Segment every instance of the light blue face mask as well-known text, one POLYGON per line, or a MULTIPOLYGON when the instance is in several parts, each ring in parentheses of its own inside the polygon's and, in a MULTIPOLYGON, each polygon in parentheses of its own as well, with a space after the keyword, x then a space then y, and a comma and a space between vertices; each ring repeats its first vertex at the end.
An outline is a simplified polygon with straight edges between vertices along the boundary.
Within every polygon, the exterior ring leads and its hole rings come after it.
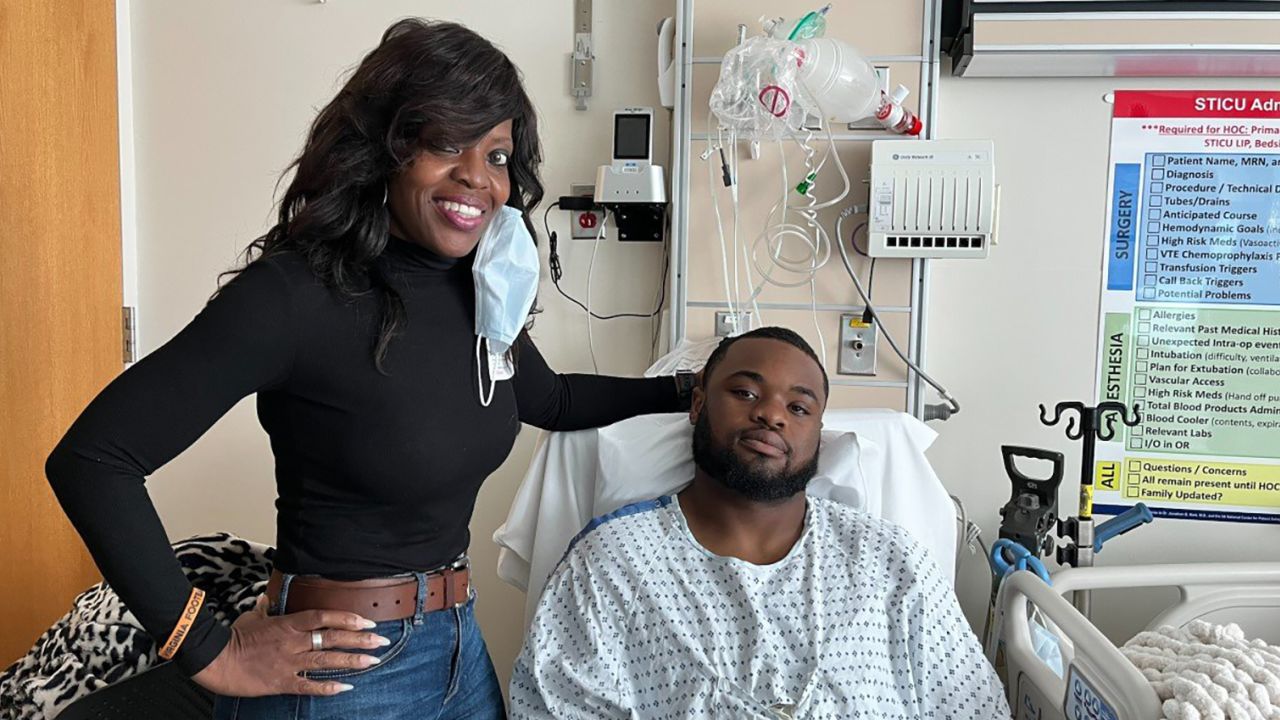
POLYGON ((499 358, 499 366, 523 329, 534 301, 538 287, 540 264, 536 247, 519 211, 509 206, 502 206, 490 223, 479 243, 473 265, 476 306, 475 320, 477 369, 481 404, 486 407, 490 404, 496 383, 493 358, 499 358), (486 344, 489 356, 490 380, 487 395, 483 383, 481 341, 486 344))

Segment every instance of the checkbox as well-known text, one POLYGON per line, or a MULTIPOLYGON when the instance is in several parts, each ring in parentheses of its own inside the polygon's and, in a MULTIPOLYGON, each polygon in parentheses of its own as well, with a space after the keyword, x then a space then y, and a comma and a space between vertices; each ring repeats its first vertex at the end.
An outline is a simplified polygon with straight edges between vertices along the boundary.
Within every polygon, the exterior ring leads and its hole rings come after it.
POLYGON ((1147 233, 1158 233, 1161 231, 1162 227, 1161 223, 1157 222, 1149 222, 1147 229, 1147 233))
POLYGON ((1149 220, 1159 220, 1162 218, 1161 211, 1157 209, 1152 209, 1148 211, 1149 220))
POLYGON ((1151 332, 1151 322, 1144 322, 1140 321, 1138 327, 1138 333, 1143 334, 1151 332))
POLYGON ((1146 256, 1148 260, 1154 260, 1158 259, 1159 254, 1159 250, 1156 248, 1148 248, 1146 252, 1146 256))
POLYGON ((1127 468, 1130 473, 1137 473, 1141 471, 1141 461, 1137 460, 1129 460, 1127 464, 1127 468))
POLYGON ((1144 430, 1143 426, 1140 424, 1130 429, 1130 434, 1134 437, 1142 437, 1144 430))
POLYGON ((1161 242, 1161 238, 1159 235, 1149 234, 1146 239, 1148 245, 1152 247, 1158 247, 1161 242))
POLYGON ((1165 155, 1161 154, 1152 155, 1151 162, 1152 166, 1157 168, 1165 166, 1165 155))
POLYGON ((1162 207, 1163 203, 1163 198, 1159 195, 1154 195, 1149 198, 1149 207, 1162 207))
POLYGON ((1139 348, 1136 352, 1136 358, 1144 360, 1149 359, 1149 350, 1143 348, 1139 348))
POLYGON ((1158 270, 1158 266, 1156 262, 1147 262, 1145 265, 1145 271, 1150 273, 1154 273, 1158 270))
POLYGON ((1157 276, 1153 274, 1148 274, 1144 276, 1143 285, 1148 287, 1157 285, 1157 276))
POLYGON ((1143 299, 1151 300, 1156 297, 1154 288, 1147 288, 1143 290, 1142 295, 1143 299))
POLYGON ((1139 361, 1135 365, 1135 372, 1142 373, 1147 373, 1149 369, 1149 365, 1147 362, 1139 361))
POLYGON ((1159 194, 1163 192, 1163 182, 1154 182, 1151 186, 1150 190, 1152 194, 1159 194))
POLYGON ((1148 308, 1140 308, 1139 311, 1139 320, 1150 320, 1152 315, 1152 311, 1148 308))
POLYGON ((1131 438, 1129 444, 1129 448, 1134 450, 1141 449, 1142 445, 1142 440, 1135 438, 1131 438))
POLYGON ((1137 343, 1140 347, 1144 348, 1150 344, 1150 337, 1141 335, 1137 339, 1137 343))
POLYGON ((1148 376, 1145 374, 1136 374, 1134 378, 1134 382, 1135 386, 1144 386, 1147 384, 1148 376))
POLYGON ((1156 169, 1152 171, 1152 180, 1163 180, 1165 176, 1165 171, 1162 169, 1156 169))
POLYGON ((1136 399, 1141 399, 1145 398, 1146 393, 1146 389, 1143 387, 1133 387, 1133 397, 1136 399))
POLYGON ((1136 498, 1140 497, 1140 488, 1136 484, 1128 483, 1125 488, 1125 498, 1136 498))

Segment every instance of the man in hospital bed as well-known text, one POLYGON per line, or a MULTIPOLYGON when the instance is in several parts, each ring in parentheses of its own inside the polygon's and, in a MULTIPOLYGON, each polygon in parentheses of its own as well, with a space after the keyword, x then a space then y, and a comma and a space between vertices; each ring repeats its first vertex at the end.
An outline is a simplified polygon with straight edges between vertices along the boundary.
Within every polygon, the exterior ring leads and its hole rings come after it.
POLYGON ((695 476, 691 485, 676 495, 629 505, 592 521, 574 540, 546 587, 512 678, 510 714, 514 718, 1010 718, 1003 690, 962 615, 953 592, 925 551, 897 526, 831 500, 805 497, 804 488, 816 471, 822 416, 829 390, 825 372, 805 340, 785 329, 766 328, 724 341, 708 360, 693 405, 695 476))

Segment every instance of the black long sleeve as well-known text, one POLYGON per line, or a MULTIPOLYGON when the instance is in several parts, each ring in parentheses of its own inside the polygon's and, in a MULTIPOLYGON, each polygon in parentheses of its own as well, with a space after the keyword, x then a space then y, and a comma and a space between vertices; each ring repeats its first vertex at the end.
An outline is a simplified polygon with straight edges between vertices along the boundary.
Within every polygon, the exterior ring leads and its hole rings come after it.
MULTIPOLYGON (((468 525, 480 483, 506 459, 521 422, 561 431, 601 425, 639 414, 677 410, 676 387, 670 378, 628 379, 554 374, 528 338, 522 337, 514 379, 498 383, 490 406, 480 404, 474 342, 474 292, 468 263, 444 260, 394 238, 380 262, 403 297, 408 318, 391 344, 381 372, 371 357, 379 312, 375 296, 341 299, 319 284, 300 258, 287 254, 259 261, 231 281, 178 336, 117 378, 88 407, 51 454, 46 471, 57 496, 109 582, 158 643, 166 640, 191 592, 145 488, 145 477, 190 445, 240 399, 257 392, 258 418, 272 441, 277 489, 277 566, 281 571, 353 579, 435 568, 464 551, 469 543, 468 525)), ((199 671, 223 649, 229 633, 204 612, 174 659, 190 674, 199 671)))
POLYGON ((516 375, 513 379, 520 421, 545 430, 570 431, 604 426, 636 415, 678 411, 674 382, 671 377, 633 379, 581 374, 558 375, 552 371, 527 336, 521 336, 516 375))
MULTIPOLYGON (((85 542, 105 578, 156 641, 162 644, 174 627, 191 591, 144 486, 145 477, 189 446, 241 398, 279 383, 289 373, 292 357, 290 293, 278 269, 272 263, 258 263, 232 282, 176 337, 113 381, 83 412, 50 455, 45 468, 55 494, 85 542)), ((226 643, 229 631, 219 625, 206 607, 175 659, 193 674, 211 661, 226 643)))

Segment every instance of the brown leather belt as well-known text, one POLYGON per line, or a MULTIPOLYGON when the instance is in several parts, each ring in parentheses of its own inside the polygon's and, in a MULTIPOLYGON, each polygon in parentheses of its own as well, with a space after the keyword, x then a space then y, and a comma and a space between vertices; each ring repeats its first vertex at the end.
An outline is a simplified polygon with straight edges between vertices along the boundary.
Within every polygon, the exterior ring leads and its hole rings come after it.
MULTIPOLYGON (((338 581, 315 576, 295 576, 289 585, 284 614, 310 610, 333 610, 351 612, 378 623, 414 617, 418 592, 418 581, 414 576, 369 579, 357 581, 338 581)), ((427 589, 422 608, 423 612, 430 612, 462 606, 470 599, 469 568, 464 562, 427 574, 427 589)), ((267 586, 267 595, 272 607, 277 608, 283 577, 279 571, 273 571, 267 586)))

